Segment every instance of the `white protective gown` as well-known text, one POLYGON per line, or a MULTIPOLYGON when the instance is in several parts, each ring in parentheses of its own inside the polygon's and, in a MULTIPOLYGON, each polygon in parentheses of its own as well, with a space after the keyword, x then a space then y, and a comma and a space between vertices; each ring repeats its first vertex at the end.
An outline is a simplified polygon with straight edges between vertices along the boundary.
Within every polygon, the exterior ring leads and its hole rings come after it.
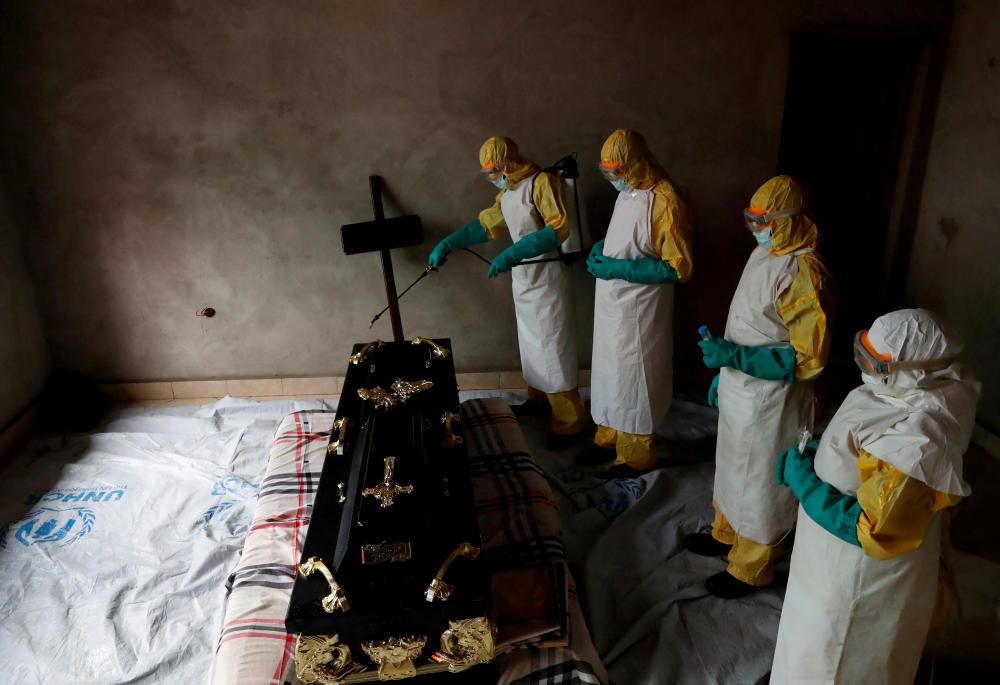
MULTIPOLYGON (((654 433, 669 408, 672 397, 672 318, 674 293, 672 284, 638 284, 619 279, 597 279, 595 289, 593 352, 591 387, 592 418, 598 424, 631 434, 646 435, 654 433)), ((641 257, 658 256, 651 243, 653 189, 619 192, 604 244, 603 254, 608 257, 631 260, 641 257)))
MULTIPOLYGON (((546 393, 554 393, 575 389, 578 385, 578 363, 570 281, 567 268, 560 260, 541 264, 515 266, 512 270, 512 289, 516 316, 519 348, 523 375, 529 386, 546 393)), ((514 242, 543 228, 533 202, 533 187, 536 174, 505 190, 500 200, 502 214, 514 242)), ((558 250, 541 255, 535 259, 559 257, 558 250)))
MULTIPOLYGON (((795 524, 796 501, 788 488, 778 486, 775 477, 777 455, 796 443, 801 429, 806 426, 812 431, 814 414, 814 389, 811 381, 788 383, 781 381, 758 379, 733 368, 725 367, 720 370, 718 392, 719 418, 714 489, 715 502, 738 535, 761 544, 773 545, 779 541, 795 524)), ((777 299, 792 283, 798 272, 796 256, 813 251, 809 248, 785 255, 773 255, 767 249, 758 247, 751 254, 731 303, 725 334, 726 341, 748 346, 780 346, 789 344, 789 332, 777 309, 777 299)))
MULTIPOLYGON (((867 557, 861 548, 843 541, 818 526, 800 507, 790 573, 779 626, 771 683, 849 683, 853 685, 911 685, 915 676, 934 609, 941 543, 941 515, 933 516, 920 548, 889 560, 867 557)), ((965 497, 970 490, 962 478, 961 459, 972 433, 977 385, 954 382, 935 392, 912 390, 901 397, 878 394, 867 384, 850 392, 821 438, 814 464, 818 477, 846 494, 855 495, 860 483, 857 462, 861 449, 937 491, 965 497)))

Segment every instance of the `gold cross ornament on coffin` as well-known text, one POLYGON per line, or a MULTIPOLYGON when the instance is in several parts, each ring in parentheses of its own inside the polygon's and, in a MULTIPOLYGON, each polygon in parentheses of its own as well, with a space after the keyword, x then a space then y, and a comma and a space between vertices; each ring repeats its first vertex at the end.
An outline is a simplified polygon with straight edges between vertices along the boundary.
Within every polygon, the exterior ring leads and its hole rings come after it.
POLYGON ((362 489, 362 497, 372 496, 379 500, 381 508, 387 508, 393 505, 396 497, 402 494, 412 494, 415 486, 407 484, 398 484, 393 481, 394 477, 394 473, 395 457, 389 456, 384 458, 384 474, 383 481, 375 487, 362 489))

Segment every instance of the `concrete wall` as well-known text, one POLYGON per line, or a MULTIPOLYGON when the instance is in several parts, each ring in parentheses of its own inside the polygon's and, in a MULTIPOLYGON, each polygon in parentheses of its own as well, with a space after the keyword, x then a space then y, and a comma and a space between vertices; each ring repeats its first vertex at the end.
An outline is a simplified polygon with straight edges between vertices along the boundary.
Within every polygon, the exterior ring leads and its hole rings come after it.
MULTIPOLYGON (((950 5, 936 0, 616 3, 597 0, 500 3, 446 1, 276 2, 269 0, 130 2, 68 0, 58 3, 8 2, 0 37, 4 58, 3 169, 15 194, 55 362, 109 381, 342 373, 351 342, 389 336, 388 316, 369 333, 368 320, 384 303, 377 257, 341 255, 338 226, 371 218, 366 175, 383 174, 400 211, 422 214, 429 244, 395 254, 401 285, 418 275, 431 244, 492 202, 492 188, 477 176, 478 145, 490 134, 504 133, 518 140, 524 152, 545 164, 570 151, 579 151, 593 223, 607 222, 615 195, 595 171, 602 140, 617 126, 643 131, 663 164, 692 197, 697 219, 695 282, 678 290, 676 321, 679 363, 696 362, 695 326, 705 321, 721 331, 732 290, 753 243, 742 228, 739 210, 776 165, 787 69, 789 30, 804 25, 924 26, 945 24, 950 5), (219 311, 213 320, 195 316, 206 305, 219 311)), ((518 368, 509 276, 487 283, 484 265, 467 255, 458 255, 403 300, 407 334, 454 337, 460 370, 518 368)), ((579 265, 576 272, 582 362, 589 364, 593 284, 579 265)))
POLYGON ((45 383, 48 370, 49 354, 43 334, 33 286, 30 281, 19 238, 15 230, 5 194, 0 185, 0 431, 39 396, 45 383))
POLYGON ((980 418, 994 430, 1000 430, 1000 356, 996 355, 1000 337, 1000 141, 1000 4, 992 0, 963 0, 957 3, 930 155, 907 284, 908 304, 924 306, 941 313, 966 338, 966 357, 984 383, 979 409, 980 418))

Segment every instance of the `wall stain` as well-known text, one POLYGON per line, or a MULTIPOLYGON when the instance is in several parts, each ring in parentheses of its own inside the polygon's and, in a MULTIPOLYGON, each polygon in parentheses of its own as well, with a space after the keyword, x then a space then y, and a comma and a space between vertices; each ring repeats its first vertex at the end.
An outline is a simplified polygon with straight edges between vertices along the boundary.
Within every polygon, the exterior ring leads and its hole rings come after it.
POLYGON ((938 223, 940 233, 944 239, 946 248, 950 247, 955 237, 959 233, 960 228, 957 222, 951 217, 941 217, 938 223))

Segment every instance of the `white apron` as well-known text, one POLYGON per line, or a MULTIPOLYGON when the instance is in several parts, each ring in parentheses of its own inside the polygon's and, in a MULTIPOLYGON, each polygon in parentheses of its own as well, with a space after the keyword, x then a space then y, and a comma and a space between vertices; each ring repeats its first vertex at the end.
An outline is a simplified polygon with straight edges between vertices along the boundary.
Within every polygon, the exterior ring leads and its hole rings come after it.
MULTIPOLYGON (((914 679, 934 608, 940 555, 941 517, 932 518, 922 544, 917 550, 886 561, 867 557, 860 548, 836 538, 811 520, 800 507, 790 573, 780 621, 771 683, 850 683, 854 685, 910 685, 914 679)), ((902 401, 877 395, 864 385, 849 394, 821 438, 815 462, 816 475, 845 494, 855 495, 860 482, 856 463, 861 449, 911 475, 921 470, 935 475, 925 483, 937 491, 969 491, 946 452, 951 447, 933 430, 921 435, 905 428, 911 421, 913 407, 902 401), (923 450, 919 459, 897 447, 906 436, 913 445, 936 445, 940 450, 923 450)))
MULTIPOLYGON (((548 394, 575 389, 578 385, 578 364, 570 282, 566 266, 559 261, 513 267, 512 272, 512 289, 516 316, 519 348, 523 375, 529 386, 548 394)), ((532 195, 535 175, 505 190, 500 200, 501 210, 513 241, 517 242, 521 238, 543 228, 535 210, 532 195)), ((535 259, 559 257, 558 250, 541 255, 535 259)))
MULTIPOLYGON (((796 500, 788 488, 778 486, 775 477, 777 455, 796 443, 801 429, 805 426, 812 430, 814 413, 814 391, 812 382, 787 382, 758 379, 733 368, 725 367, 720 370, 718 391, 719 415, 714 496, 717 505, 740 536, 761 544, 775 545, 795 524, 796 500)), ((751 254, 731 303, 725 334, 726 341, 749 346, 779 346, 789 344, 789 332, 777 309, 777 297, 791 284, 798 272, 796 256, 812 251, 807 249, 786 255, 774 255, 759 246, 751 254)))
MULTIPOLYGON (((591 407, 593 420, 598 424, 631 434, 646 435, 654 433, 668 410, 672 397, 672 330, 673 284, 638 284, 619 279, 597 279, 595 289, 593 352, 591 384, 591 407)), ((651 217, 653 194, 651 189, 619 193, 610 222, 603 250, 605 256, 628 260, 657 255, 651 244, 651 217)))

